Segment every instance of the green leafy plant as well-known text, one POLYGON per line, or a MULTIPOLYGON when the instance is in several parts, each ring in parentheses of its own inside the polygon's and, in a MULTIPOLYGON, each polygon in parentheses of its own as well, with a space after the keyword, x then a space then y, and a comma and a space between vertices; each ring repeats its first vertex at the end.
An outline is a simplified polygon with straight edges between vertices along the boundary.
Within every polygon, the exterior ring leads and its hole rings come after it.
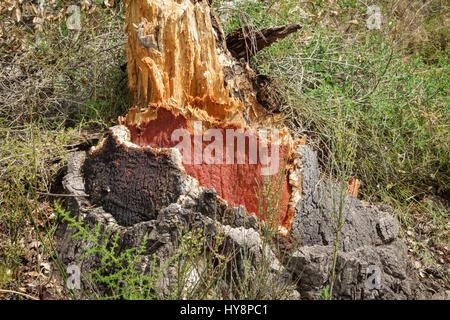
POLYGON ((110 229, 103 230, 102 225, 99 223, 92 227, 78 220, 60 207, 56 202, 55 207, 63 222, 68 222, 68 227, 76 229, 72 237, 75 240, 86 241, 90 244, 85 247, 85 252, 79 257, 79 261, 91 256, 97 257, 99 262, 98 267, 88 272, 83 279, 90 285, 90 291, 86 293, 93 298, 106 299, 149 300, 156 299, 161 297, 156 284, 161 275, 164 266, 158 267, 155 254, 149 266, 149 272, 143 272, 142 268, 142 257, 146 252, 148 239, 147 234, 138 248, 127 248, 124 250, 119 250, 119 243, 120 231, 115 232, 110 229))
POLYGON ((355 161, 357 138, 356 130, 358 125, 357 118, 354 118, 352 125, 348 128, 341 110, 338 105, 338 116, 336 120, 333 135, 335 138, 332 143, 329 160, 329 167, 327 171, 331 175, 328 181, 328 186, 331 196, 331 224, 334 230, 335 238, 332 249, 332 260, 329 278, 329 284, 326 288, 326 295, 322 295, 330 300, 333 296, 333 290, 336 278, 336 266, 338 253, 340 248, 341 234, 342 227, 344 226, 346 215, 346 203, 348 195, 348 185, 350 180, 353 176, 355 161), (337 183, 337 189, 335 186, 337 183))

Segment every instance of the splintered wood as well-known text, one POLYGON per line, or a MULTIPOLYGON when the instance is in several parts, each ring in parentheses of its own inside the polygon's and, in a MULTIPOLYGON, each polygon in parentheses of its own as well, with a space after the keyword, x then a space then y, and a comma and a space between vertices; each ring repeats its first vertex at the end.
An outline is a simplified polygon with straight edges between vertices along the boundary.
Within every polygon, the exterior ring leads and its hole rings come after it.
MULTIPOLYGON (((219 60, 211 21, 209 4, 205 1, 192 4, 190 0, 180 1, 144 0, 140 1, 128 1, 127 20, 126 30, 129 37, 127 47, 129 85, 134 104, 140 107, 147 107, 151 104, 167 104, 181 107, 199 119, 203 120, 244 123, 242 116, 243 105, 240 100, 231 96, 229 87, 224 85, 223 66, 219 60)), ((137 123, 147 118, 148 114, 141 114, 136 110, 131 110, 126 121, 132 123, 137 123)))

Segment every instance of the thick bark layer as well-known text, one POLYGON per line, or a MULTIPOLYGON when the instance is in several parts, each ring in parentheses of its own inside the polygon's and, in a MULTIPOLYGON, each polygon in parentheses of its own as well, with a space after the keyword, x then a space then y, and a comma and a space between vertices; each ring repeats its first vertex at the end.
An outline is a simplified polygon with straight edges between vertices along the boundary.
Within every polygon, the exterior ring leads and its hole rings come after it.
MULTIPOLYGON (((153 218, 127 226, 121 225, 113 208, 111 212, 105 211, 103 207, 93 205, 86 193, 86 186, 83 182, 82 164, 86 157, 84 152, 72 153, 68 160, 68 171, 63 181, 64 188, 72 195, 68 198, 70 212, 84 222, 94 226, 101 222, 101 233, 106 235, 106 230, 119 231, 118 254, 124 250, 140 246, 144 238, 148 234, 148 244, 141 257, 143 273, 150 274, 154 258, 161 267, 176 253, 180 227, 204 230, 206 238, 214 241, 216 234, 224 235, 225 252, 236 257, 236 270, 252 268, 247 275, 260 268, 261 254, 272 264, 267 274, 276 286, 292 286, 283 298, 300 298, 299 291, 303 299, 318 299, 328 284, 333 247, 329 244, 334 240, 331 230, 329 199, 338 196, 330 189, 323 188, 323 183, 318 180, 317 158, 308 146, 303 146, 298 151, 304 156, 304 197, 297 209, 296 219, 289 237, 280 238, 294 243, 300 237, 304 244, 300 247, 294 245, 291 250, 286 250, 284 259, 279 260, 268 247, 263 246, 257 230, 262 227, 254 216, 245 214, 242 208, 229 208, 213 191, 202 187, 188 175, 181 175, 179 193, 175 202, 162 207, 153 218), (244 254, 254 255, 251 266, 242 265, 240 257, 244 254), (300 280, 295 291, 290 280, 299 276, 300 280)), ((336 276, 333 299, 449 299, 448 293, 441 291, 433 295, 426 286, 415 279, 414 270, 408 261, 406 245, 398 237, 398 228, 387 206, 364 206, 362 202, 350 195, 347 207, 348 212, 342 232, 342 243, 337 257, 336 276), (369 277, 368 271, 370 266, 376 266, 380 272, 381 286, 377 289, 371 289, 367 284, 369 277)), ((68 228, 66 224, 60 224, 57 234, 60 238, 58 249, 62 263, 66 266, 75 264, 80 267, 83 276, 96 269, 101 265, 100 257, 91 254, 80 261, 79 257, 95 244, 87 240, 77 240, 70 237, 78 230, 68 228)), ((161 299, 173 291, 177 284, 176 270, 172 265, 164 268, 157 288, 161 299)), ((108 137, 117 142, 117 146, 109 146, 116 152, 135 147, 142 153, 159 152, 148 147, 141 148, 123 140, 126 129, 122 126, 114 128, 108 137)), ((230 299, 212 291, 210 299, 230 299)), ((171 167, 176 167, 180 155, 175 154, 171 161, 171 167)), ((98 154, 107 148, 106 144, 97 149, 98 154)), ((82 281, 83 288, 88 289, 90 284, 82 281)), ((130 184, 125 192, 132 192, 133 188, 130 184)), ((145 162, 141 156, 138 161, 145 162)))
POLYGON ((118 137, 118 131, 115 126, 110 132, 108 136, 103 142, 102 146, 90 153, 90 156, 86 158, 83 168, 83 173, 86 183, 86 192, 91 196, 91 201, 112 214, 120 225, 129 226, 144 221, 155 219, 159 211, 177 200, 182 191, 182 178, 183 174, 173 161, 173 156, 170 149, 163 151, 156 150, 152 148, 141 148, 121 143, 118 137))
MULTIPOLYGON (((101 224, 100 235, 105 236, 108 231, 118 232, 118 245, 116 249, 117 255, 128 249, 140 247, 144 239, 147 238, 147 245, 141 255, 139 266, 143 274, 155 276, 152 272, 154 262, 161 268, 155 294, 158 298, 163 299, 173 295, 175 290, 189 290, 179 286, 177 272, 174 256, 179 248, 180 230, 203 230, 205 237, 202 244, 205 248, 215 241, 216 234, 221 236, 224 244, 223 254, 231 257, 238 256, 230 267, 236 277, 235 270, 239 271, 242 280, 249 272, 253 273, 260 268, 257 261, 269 261, 271 266, 266 275, 275 286, 273 293, 264 292, 265 296, 274 299, 298 299, 299 295, 290 279, 290 274, 268 247, 263 245, 259 233, 254 230, 261 228, 255 216, 245 214, 243 208, 228 208, 215 192, 199 186, 195 179, 183 174, 177 194, 177 198, 174 202, 162 206, 157 215, 130 225, 123 225, 118 219, 122 219, 122 208, 112 206, 111 211, 106 211, 102 206, 95 206, 86 194, 87 190, 82 178, 85 164, 92 155, 87 155, 83 152, 76 152, 69 155, 68 164, 68 171, 63 181, 63 187, 72 195, 68 199, 71 214, 78 217, 80 221, 92 227, 101 224), (243 259, 238 257, 243 256, 252 256, 251 265, 242 265, 243 259), (276 287, 284 288, 281 296, 276 287)), ((94 254, 79 258, 97 244, 87 239, 71 238, 78 230, 65 224, 60 224, 57 231, 59 257, 64 266, 77 265, 81 272, 81 289, 75 292, 78 298, 88 298, 92 284, 84 277, 101 266, 101 257, 94 254)), ((122 151, 137 147, 137 152, 147 153, 152 160, 154 153, 159 151, 149 147, 141 148, 127 141, 126 128, 119 126, 112 128, 105 143, 97 149, 97 156, 101 156, 102 151, 113 151, 112 157, 116 157, 122 151)), ((208 294, 208 299, 228 299, 233 298, 218 291, 211 290, 208 294)), ((165 158, 173 167, 178 167, 177 160, 180 155, 175 154, 170 158, 165 158)), ((193 285, 207 277, 212 276, 197 273, 193 285)), ((110 294, 104 287, 97 287, 98 294, 110 294)), ((129 185, 122 191, 127 193, 139 188, 129 185)), ((99 183, 105 186, 108 182, 100 179, 99 183)), ((223 279, 223 285, 227 285, 227 279, 223 279)), ((141 164, 146 161, 141 157, 141 164)), ((202 260, 198 263, 208 263, 202 260)), ((164 176, 163 170, 159 175, 164 176)))

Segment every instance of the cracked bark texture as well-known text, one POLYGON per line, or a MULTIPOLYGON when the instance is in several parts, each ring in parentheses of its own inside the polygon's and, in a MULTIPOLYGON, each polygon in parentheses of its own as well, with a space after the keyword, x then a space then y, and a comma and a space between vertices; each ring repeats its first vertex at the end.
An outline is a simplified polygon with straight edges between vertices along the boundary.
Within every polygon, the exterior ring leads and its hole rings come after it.
POLYGON ((159 210, 175 202, 182 192, 182 173, 172 162, 170 150, 165 153, 158 153, 150 148, 143 149, 129 148, 120 145, 112 138, 105 140, 102 152, 93 153, 84 161, 83 174, 86 178, 86 191, 92 202, 103 207, 107 212, 111 212, 120 225, 129 226, 139 222, 155 219, 159 210))

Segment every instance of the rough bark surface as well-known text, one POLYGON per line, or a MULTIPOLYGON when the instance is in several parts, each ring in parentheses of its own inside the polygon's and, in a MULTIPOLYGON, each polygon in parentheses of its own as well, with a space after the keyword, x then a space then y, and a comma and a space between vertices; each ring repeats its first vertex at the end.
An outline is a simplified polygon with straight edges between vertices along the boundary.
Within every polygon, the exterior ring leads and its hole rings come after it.
POLYGON ((90 156, 86 158, 83 168, 83 173, 86 178, 86 191, 90 196, 92 202, 102 207, 113 215, 120 225, 129 226, 139 222, 155 219, 159 210, 175 202, 182 192, 182 179, 183 174, 173 162, 171 150, 159 153, 151 148, 135 148, 122 145, 110 136, 104 143, 101 152, 92 152, 90 156))
MULTIPOLYGON (((394 217, 392 208, 383 204, 366 204, 349 193, 346 197, 344 213, 344 224, 341 230, 341 239, 337 256, 336 269, 337 275, 333 293, 334 299, 441 299, 449 296, 449 292, 439 292, 433 296, 416 278, 414 269, 408 258, 406 246, 398 236, 398 225, 394 217), (368 273, 370 266, 374 266, 380 270, 381 287, 372 289, 367 283, 371 274, 368 273)), ((297 288, 304 299, 317 299, 321 296, 323 288, 328 285, 332 262, 334 241, 336 234, 332 220, 332 202, 338 200, 339 190, 329 182, 320 179, 316 154, 308 146, 300 146, 299 150, 303 160, 303 195, 297 206, 290 236, 301 239, 302 247, 290 252, 289 269, 295 274, 302 275, 297 288)))

